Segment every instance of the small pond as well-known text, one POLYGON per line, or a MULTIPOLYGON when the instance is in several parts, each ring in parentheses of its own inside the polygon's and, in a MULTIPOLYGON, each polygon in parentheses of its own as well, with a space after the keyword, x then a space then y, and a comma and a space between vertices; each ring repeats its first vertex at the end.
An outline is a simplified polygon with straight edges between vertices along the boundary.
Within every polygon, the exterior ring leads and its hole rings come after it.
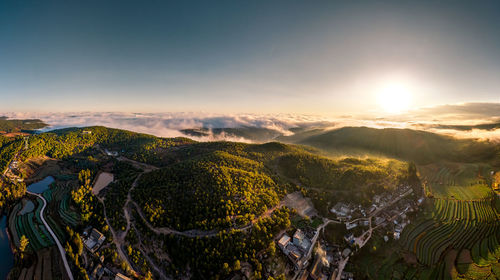
POLYGON ((38 182, 32 184, 27 187, 27 190, 33 193, 42 193, 49 188, 49 185, 53 183, 55 181, 53 177, 51 176, 47 176, 49 177, 46 177, 42 180, 38 182))

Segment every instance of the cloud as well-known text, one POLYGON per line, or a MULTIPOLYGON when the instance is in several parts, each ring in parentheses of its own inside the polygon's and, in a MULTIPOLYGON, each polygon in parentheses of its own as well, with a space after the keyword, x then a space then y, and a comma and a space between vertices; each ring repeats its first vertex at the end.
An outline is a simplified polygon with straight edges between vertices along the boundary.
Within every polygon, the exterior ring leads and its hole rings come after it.
POLYGON ((244 114, 238 115, 203 113, 113 113, 91 112, 81 112, 77 113, 6 113, 6 117, 19 119, 30 118, 36 118, 41 119, 50 125, 45 131, 61 128, 70 127, 78 127, 99 125, 155 135, 162 137, 171 137, 186 136, 180 130, 203 128, 208 129, 208 135, 198 137, 188 136, 201 141, 214 141, 218 140, 239 141, 248 142, 248 139, 241 137, 236 137, 224 132, 216 134, 211 133, 211 129, 220 128, 263 128, 275 131, 283 135, 289 135, 293 134, 291 128, 301 127, 303 128, 320 126, 322 127, 334 125, 331 121, 317 116, 295 115, 290 114, 270 115, 266 115, 244 114))
MULTIPOLYGON (((192 112, 158 113, 132 113, 98 112, 56 113, 8 113, 0 114, 12 118, 24 119, 29 118, 40 118, 51 126, 47 130, 74 126, 78 127, 99 125, 155 135, 161 137, 174 137, 185 136, 201 141, 217 141, 222 140, 244 142, 257 141, 244 133, 237 134, 222 130, 215 130, 221 128, 240 128, 244 129, 255 128, 271 130, 277 133, 270 134, 289 136, 300 130, 319 129, 329 129, 347 126, 365 126, 379 128, 393 127, 418 129, 465 138, 476 138, 500 140, 500 129, 485 130, 474 128, 467 130, 454 129, 452 125, 473 125, 500 122, 500 103, 468 103, 464 104, 436 106, 431 108, 423 108, 399 115, 382 117, 368 116, 350 116, 330 117, 315 115, 287 114, 224 114, 192 112), (185 134, 180 130, 204 128, 204 135, 195 136, 185 134)), ((259 141, 271 141, 273 136, 264 136, 269 138, 259 141)))

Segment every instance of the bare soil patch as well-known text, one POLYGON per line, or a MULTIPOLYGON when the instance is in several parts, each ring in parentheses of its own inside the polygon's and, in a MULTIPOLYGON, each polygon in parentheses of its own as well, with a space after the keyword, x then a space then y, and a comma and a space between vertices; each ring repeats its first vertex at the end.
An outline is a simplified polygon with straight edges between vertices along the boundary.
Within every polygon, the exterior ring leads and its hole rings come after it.
POLYGON ((458 273, 455 266, 455 261, 457 257, 458 253, 458 251, 454 249, 450 249, 446 254, 444 259, 446 266, 446 270, 452 278, 458 276, 458 273))
POLYGON ((317 215, 317 213, 313 206, 313 205, 310 199, 303 196, 301 192, 296 192, 289 194, 285 197, 284 201, 284 205, 290 208, 292 208, 296 210, 298 214, 304 217, 309 217, 317 215))
POLYGON ((95 195, 99 194, 98 193, 112 182, 114 181, 114 175, 110 173, 106 172, 101 172, 98 176, 96 181, 92 189, 92 193, 95 195))
POLYGON ((470 251, 471 250, 465 249, 463 250, 462 250, 458 256, 457 263, 458 264, 464 264, 473 263, 473 262, 470 251))
POLYGON ((406 263, 414 265, 416 265, 418 262, 416 257, 415 254, 407 252, 403 253, 402 254, 402 255, 406 263))
POLYGON ((20 169, 26 176, 26 183, 29 183, 39 181, 48 176, 53 176, 58 174, 62 170, 58 164, 57 160, 46 157, 41 157, 39 158, 35 158, 31 159, 24 163, 20 165, 20 169))

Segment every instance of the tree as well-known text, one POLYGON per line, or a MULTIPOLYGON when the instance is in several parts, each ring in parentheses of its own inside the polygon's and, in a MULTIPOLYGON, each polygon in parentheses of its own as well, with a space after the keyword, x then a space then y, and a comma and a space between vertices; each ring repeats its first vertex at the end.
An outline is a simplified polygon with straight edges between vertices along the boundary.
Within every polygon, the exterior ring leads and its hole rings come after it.
POLYGON ((23 254, 25 251, 29 243, 28 237, 27 239, 25 235, 22 235, 21 240, 20 238, 20 243, 19 250, 21 254, 21 258, 23 258, 23 254))
POLYGON ((226 275, 230 273, 229 263, 228 265, 228 263, 224 263, 223 266, 222 270, 225 275, 226 273, 226 275))
POLYGON ((234 262, 234 266, 233 270, 236 271, 240 270, 241 268, 240 262, 241 261, 237 260, 234 262))
POLYGON ((73 238, 73 242, 75 245, 77 250, 77 254, 80 256, 82 255, 83 249, 83 243, 81 238, 79 234, 77 233, 76 233, 73 238))

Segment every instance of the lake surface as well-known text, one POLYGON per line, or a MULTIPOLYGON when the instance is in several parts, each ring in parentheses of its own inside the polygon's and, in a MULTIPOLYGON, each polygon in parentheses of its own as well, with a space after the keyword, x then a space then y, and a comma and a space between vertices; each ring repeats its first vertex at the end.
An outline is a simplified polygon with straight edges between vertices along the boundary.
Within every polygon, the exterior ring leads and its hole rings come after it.
POLYGON ((53 177, 51 176, 49 176, 40 181, 32 184, 27 187, 27 190, 33 193, 42 193, 49 188, 49 185, 55 181, 53 177))
POLYGON ((7 216, 3 215, 0 219, 0 275, 0 279, 6 279, 9 272, 13 266, 13 254, 10 246, 9 241, 6 230, 7 222, 7 216))

